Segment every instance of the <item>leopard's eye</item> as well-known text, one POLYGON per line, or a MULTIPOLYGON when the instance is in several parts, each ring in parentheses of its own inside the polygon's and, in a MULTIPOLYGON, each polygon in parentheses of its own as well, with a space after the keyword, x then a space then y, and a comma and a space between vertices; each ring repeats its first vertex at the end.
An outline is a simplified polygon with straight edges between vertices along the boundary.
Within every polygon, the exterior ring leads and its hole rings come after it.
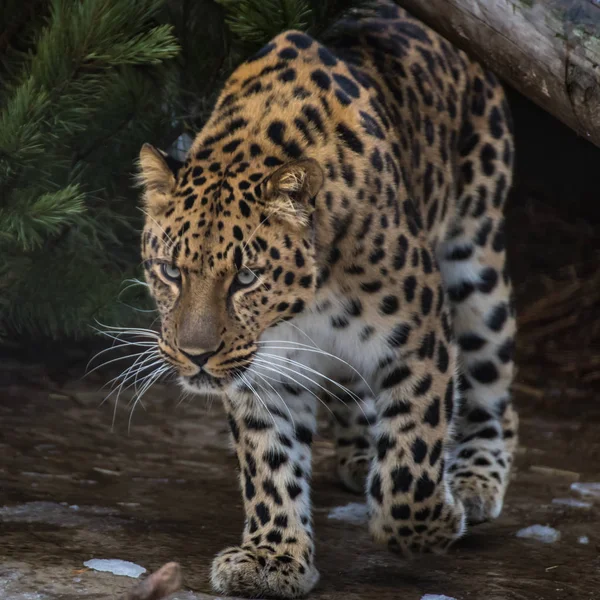
POLYGON ((237 281, 240 286, 248 286, 252 284, 257 279, 257 275, 251 270, 247 268, 243 268, 237 273, 236 278, 237 281))
POLYGON ((175 266, 164 263, 160 266, 161 272, 164 278, 168 280, 168 281, 179 282, 181 278, 181 272, 179 268, 175 266))

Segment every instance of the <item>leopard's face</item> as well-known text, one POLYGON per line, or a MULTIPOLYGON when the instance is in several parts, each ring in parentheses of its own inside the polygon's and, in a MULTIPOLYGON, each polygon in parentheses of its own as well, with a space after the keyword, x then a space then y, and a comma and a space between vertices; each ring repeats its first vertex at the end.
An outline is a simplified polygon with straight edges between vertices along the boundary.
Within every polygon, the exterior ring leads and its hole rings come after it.
POLYGON ((260 335, 268 328, 303 311, 315 294, 317 276, 310 213, 316 187, 320 185, 320 168, 311 161, 298 161, 263 176, 250 191, 248 172, 241 176, 218 173, 195 185, 186 173, 195 167, 182 167, 177 173, 165 171, 162 155, 146 148, 146 157, 142 154, 142 169, 160 168, 169 185, 158 188, 146 179, 146 215, 142 251, 147 282, 160 314, 161 323, 159 349, 162 358, 177 369, 184 387, 196 392, 225 392, 237 382, 244 380, 244 371, 251 365, 260 346, 260 335))

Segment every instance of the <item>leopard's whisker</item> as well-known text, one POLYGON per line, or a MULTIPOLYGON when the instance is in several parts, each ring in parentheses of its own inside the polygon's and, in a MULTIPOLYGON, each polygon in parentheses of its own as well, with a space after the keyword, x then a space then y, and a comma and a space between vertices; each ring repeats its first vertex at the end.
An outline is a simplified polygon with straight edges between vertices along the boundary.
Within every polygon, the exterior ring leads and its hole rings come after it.
POLYGON ((127 377, 134 378, 133 383, 135 386, 140 373, 146 370, 152 368, 157 364, 164 362, 164 358, 157 353, 153 353, 136 364, 132 365, 131 371, 127 377))
MULTIPOLYGON (((118 336, 124 334, 114 335, 109 332, 99 332, 104 336, 109 338, 119 343, 121 347, 130 346, 146 346, 152 343, 156 344, 156 341, 152 342, 148 341, 136 341, 125 340, 118 336)), ((138 338, 139 337, 148 339, 151 336, 144 336, 136 334, 138 338)), ((156 340, 159 338, 153 338, 156 340)), ((114 343, 112 347, 115 347, 114 343)))
POLYGON ((273 391, 279 398, 286 409, 290 417, 292 423, 295 429, 295 422, 293 414, 281 395, 272 384, 268 381, 259 373, 255 372, 254 374, 270 387, 273 391))
POLYGON ((318 348, 320 349, 314 340, 305 332, 299 327, 290 321, 284 321, 284 325, 285 324, 294 328, 295 329, 303 335, 312 343, 314 348, 318 348))
POLYGON ((117 393, 115 404, 115 412, 121 392, 129 389, 137 383, 135 379, 141 371, 158 366, 163 361, 162 357, 149 364, 143 364, 150 360, 154 359, 158 357, 150 357, 142 362, 135 371, 134 369, 135 365, 131 366, 123 373, 108 383, 115 382, 114 385, 110 391, 102 401, 100 405, 102 405, 112 396, 117 393), (122 378, 120 384, 118 380, 122 378), (129 385, 125 386, 126 382, 129 385))
MULTIPOLYGON (((130 354, 122 356, 106 361, 95 367, 91 370, 86 372, 86 376, 87 376, 99 369, 104 367, 112 363, 123 360, 138 357, 143 355, 151 351, 151 347, 142 352, 134 354, 130 354)), ((92 360, 96 358, 97 354, 92 360)))
POLYGON ((192 392, 186 389, 182 389, 180 393, 180 397, 176 406, 177 407, 178 407, 186 400, 193 396, 192 392))
MULTIPOLYGON (((329 406, 316 394, 306 386, 287 373, 283 372, 269 365, 272 363, 261 364, 261 369, 263 369, 277 374, 281 377, 285 377, 306 391, 318 400, 332 415, 336 419, 335 415, 329 406)), ((281 383, 281 381, 262 373, 262 376, 272 381, 279 383, 281 383)), ((288 369, 299 375, 307 378, 314 383, 317 383, 305 376, 290 369, 288 369)), ((336 396, 334 394, 330 394, 325 388, 321 388, 330 395, 336 396)))
POLYGON ((268 349, 274 349, 293 350, 311 352, 324 355, 341 362, 350 368, 355 373, 358 375, 368 388, 370 392, 374 394, 372 388, 362 374, 348 362, 333 354, 325 351, 317 347, 309 347, 308 345, 297 342, 272 340, 258 341, 257 343, 265 345, 271 343, 294 344, 292 347, 288 347, 268 346, 268 349))
POLYGON ((117 299, 120 299, 123 294, 128 290, 137 286, 142 285, 146 287, 150 287, 146 284, 138 283, 132 283, 120 291, 118 295, 117 294, 117 299))
POLYGON ((276 429, 279 431, 277 424, 275 419, 264 400, 260 397, 252 385, 250 381, 246 378, 244 374, 241 374, 242 381, 249 387, 253 394, 260 402, 267 412, 271 418, 276 429))
MULTIPOLYGON (((119 327, 107 325, 95 320, 96 324, 100 327, 104 328, 104 330, 109 330, 115 332, 128 333, 145 334, 149 335, 153 337, 159 337, 159 333, 154 330, 147 328, 136 327, 132 328, 128 327, 119 327)), ((103 332, 103 330, 98 330, 96 331, 103 332)))
MULTIPOLYGON (((366 415, 361 405, 364 401, 357 394, 345 386, 329 377, 324 375, 318 371, 298 361, 297 361, 277 355, 268 353, 263 353, 263 356, 266 356, 272 359, 280 360, 304 369, 321 377, 327 381, 335 385, 352 398, 356 402, 366 419, 366 415)), ((346 407, 348 405, 340 400, 346 407)))
MULTIPOLYGON (((316 381, 316 380, 305 374, 295 370, 290 367, 278 364, 275 365, 271 362, 257 357, 253 360, 262 366, 264 365, 268 365, 271 367, 275 367, 289 371, 309 381, 329 395, 334 397, 341 402, 345 407, 349 406, 341 398, 316 381)), ((320 375, 319 373, 315 371, 316 375, 320 375)))
MULTIPOLYGON (((140 363, 138 369, 136 370, 135 375, 133 381, 133 386, 136 393, 138 392, 138 379, 141 373, 146 370, 149 369, 155 363, 152 363, 152 365, 147 365, 143 363, 140 363)), ((164 362, 164 358, 160 356, 160 354, 159 353, 160 360, 164 362)))
POLYGON ((128 379, 134 369, 144 369, 148 366, 142 366, 151 360, 155 360, 160 358, 158 351, 154 352, 150 352, 145 358, 144 356, 150 349, 149 349, 138 356, 132 364, 119 374, 104 384, 101 389, 109 385, 122 379, 125 381, 128 379))
POLYGON ((158 373, 162 374, 167 371, 170 367, 170 365, 163 364, 144 377, 141 382, 141 387, 138 391, 137 384, 137 375, 134 380, 134 384, 136 392, 129 404, 132 402, 136 402, 144 395, 147 390, 158 377, 158 373))
MULTIPOLYGON (((167 364, 163 364, 148 375, 144 377, 142 386, 138 391, 136 386, 136 391, 134 403, 131 414, 130 413, 129 427, 130 429, 132 413, 138 401, 141 406, 145 409, 141 399, 152 385, 158 381, 162 377, 168 376, 175 368, 171 365, 167 364)), ((137 375, 135 384, 137 384, 137 375)))
POLYGON ((130 278, 125 280, 124 279, 123 283, 130 283, 141 285, 146 287, 150 287, 148 283, 137 278, 130 278))
POLYGON ((98 352, 92 357, 90 359, 86 365, 84 377, 88 374, 87 370, 93 362, 95 360, 100 356, 107 352, 115 350, 122 350, 122 344, 116 344, 113 342, 109 347, 102 350, 98 352))
POLYGON ((128 433, 130 432, 133 415, 138 402, 143 406, 141 399, 151 386, 164 374, 174 367, 168 365, 164 365, 153 372, 153 373, 146 381, 145 385, 135 397, 135 400, 131 409, 128 421, 128 433))
POLYGON ((147 333, 143 332, 138 332, 130 330, 126 331, 97 331, 98 333, 105 336, 120 342, 124 343, 140 343, 143 341, 147 342, 151 340, 156 341, 159 339, 159 335, 151 335, 147 333), (132 342, 132 340, 127 340, 127 336, 138 339, 138 342, 132 342))
MULTIPOLYGON (((263 356, 267 356, 272 359, 278 359, 313 373, 322 377, 326 380, 340 388, 344 392, 355 402, 365 419, 367 419, 367 416, 362 405, 365 401, 353 391, 332 379, 324 375, 318 371, 307 366, 302 363, 276 355, 272 355, 267 353, 263 353, 263 356)), ((347 407, 347 403, 342 400, 339 396, 323 386, 319 386, 327 393, 327 395, 335 398, 347 407)))

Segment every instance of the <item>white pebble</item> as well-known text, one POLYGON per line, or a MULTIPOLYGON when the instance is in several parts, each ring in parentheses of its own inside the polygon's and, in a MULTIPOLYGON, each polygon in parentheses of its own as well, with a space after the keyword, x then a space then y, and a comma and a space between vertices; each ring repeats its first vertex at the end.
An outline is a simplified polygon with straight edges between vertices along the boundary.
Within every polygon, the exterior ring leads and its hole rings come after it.
POLYGON ((368 508, 366 504, 354 503, 347 504, 349 505, 334 507, 329 513, 328 518, 331 519, 340 520, 355 524, 362 524, 368 522, 368 508))
POLYGON ((584 496, 590 496, 600 498, 600 483, 595 483, 593 482, 587 483, 576 482, 571 484, 571 490, 575 491, 584 496))
POLYGON ((578 543, 583 544, 589 544, 589 537, 584 535, 585 536, 580 536, 578 539, 578 543))
POLYGON ((552 500, 552 504, 559 505, 570 506, 576 508, 589 508, 593 505, 589 502, 578 500, 571 498, 556 498, 552 500))
POLYGON ((136 578, 146 572, 146 569, 134 563, 118 559, 92 559, 84 562, 84 566, 97 571, 108 572, 118 575, 136 578))
POLYGON ((443 595, 431 594, 426 594, 420 599, 423 600, 456 600, 455 598, 443 595))
POLYGON ((561 536, 560 532, 553 528, 537 524, 520 530, 516 534, 517 537, 522 538, 532 539, 546 543, 552 543, 558 541, 561 536))

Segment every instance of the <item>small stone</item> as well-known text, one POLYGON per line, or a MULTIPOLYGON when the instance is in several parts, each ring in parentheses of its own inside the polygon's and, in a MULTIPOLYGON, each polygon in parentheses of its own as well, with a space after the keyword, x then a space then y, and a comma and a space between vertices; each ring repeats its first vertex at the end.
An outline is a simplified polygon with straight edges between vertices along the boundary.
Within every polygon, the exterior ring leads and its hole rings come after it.
POLYGON ((591 508, 592 504, 589 502, 579 500, 571 498, 556 498, 552 500, 553 504, 557 505, 561 505, 568 506, 576 508, 591 508))
POLYGON ((589 496, 593 497, 600 498, 600 482, 592 482, 586 483, 576 482, 571 484, 571 489, 577 492, 583 496, 589 496))
POLYGON ((329 512, 328 517, 330 519, 345 521, 354 524, 362 524, 368 522, 368 508, 366 504, 354 503, 346 504, 348 505, 335 507, 329 512))
POLYGON ((118 559, 92 559, 84 562, 84 566, 97 571, 105 572, 109 572, 117 575, 137 578, 141 575, 146 572, 146 569, 134 563, 118 559))
POLYGON ((560 532, 553 528, 552 527, 536 524, 520 530, 515 535, 520 538, 532 539, 546 543, 553 543, 559 540, 561 536, 560 532))

